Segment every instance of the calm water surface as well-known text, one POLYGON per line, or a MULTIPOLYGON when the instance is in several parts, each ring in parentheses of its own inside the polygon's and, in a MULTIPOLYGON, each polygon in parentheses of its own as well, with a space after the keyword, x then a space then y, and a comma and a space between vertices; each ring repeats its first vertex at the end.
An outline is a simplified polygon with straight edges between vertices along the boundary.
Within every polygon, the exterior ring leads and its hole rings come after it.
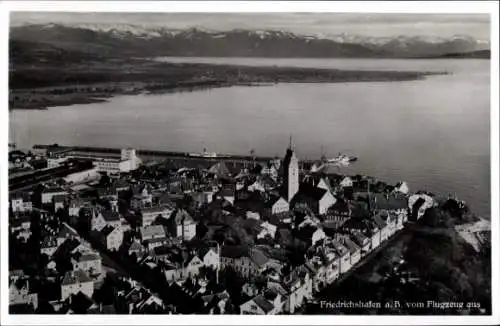
POLYGON ((52 108, 46 111, 18 110, 10 112, 10 138, 24 149, 36 143, 55 143, 77 145, 148 148, 199 152, 205 147, 210 151, 247 154, 253 148, 257 154, 282 156, 292 133, 299 158, 315 158, 320 156, 322 146, 328 157, 343 152, 358 155, 359 161, 343 171, 347 173, 364 173, 392 182, 405 179, 413 190, 422 189, 442 193, 455 193, 469 203, 476 212, 486 217, 490 217, 490 134, 490 87, 489 60, 432 60, 342 59, 338 60, 312 59, 172 58, 166 59, 178 62, 202 62, 253 65, 271 65, 350 69, 386 70, 449 71, 451 75, 430 77, 420 81, 325 84, 282 84, 260 87, 236 87, 160 95, 123 96, 112 98, 109 102, 52 108))

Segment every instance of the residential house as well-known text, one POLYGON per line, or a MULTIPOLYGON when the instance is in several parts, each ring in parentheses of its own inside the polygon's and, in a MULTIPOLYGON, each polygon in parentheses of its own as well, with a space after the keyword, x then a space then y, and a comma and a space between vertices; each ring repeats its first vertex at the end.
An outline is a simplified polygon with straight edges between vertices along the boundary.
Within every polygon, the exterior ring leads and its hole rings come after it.
POLYGON ((335 250, 336 254, 341 258, 339 260, 340 274, 343 274, 350 270, 352 266, 351 261, 351 251, 342 243, 336 240, 332 240, 327 243, 335 250))
POLYGON ((68 214, 69 216, 78 217, 81 209, 86 206, 86 202, 82 199, 77 197, 78 198, 73 198, 69 200, 68 205, 68 214))
POLYGON ((18 193, 14 195, 13 195, 11 199, 10 205, 13 213, 20 213, 31 212, 33 208, 31 197, 28 193, 18 193))
POLYGON ((141 241, 149 251, 155 248, 163 245, 167 243, 167 234, 164 226, 160 225, 151 225, 140 228, 140 235, 141 241))
POLYGON ((118 251, 121 246, 123 242, 124 236, 124 230, 120 227, 115 227, 107 225, 99 231, 99 237, 101 242, 107 250, 114 251, 118 251))
POLYGON ((212 175, 216 178, 219 179, 223 178, 221 179, 227 178, 231 176, 231 172, 230 171, 224 162, 225 161, 221 161, 211 166, 208 170, 208 174, 212 175))
POLYGON ((23 216, 18 216, 14 218, 12 217, 9 218, 9 224, 10 232, 14 234, 16 234, 15 235, 17 239, 22 239, 22 241, 26 242, 31 236, 31 217, 28 215, 21 215, 23 216))
POLYGON ((376 215, 372 218, 377 227, 380 231, 380 243, 381 243, 388 239, 389 235, 389 229, 386 222, 379 216, 381 215, 376 215))
POLYGON ((118 192, 115 187, 111 186, 112 187, 100 188, 98 190, 98 195, 100 200, 104 200, 109 202, 112 211, 117 211, 118 209, 118 192))
POLYGON ((261 250, 244 245, 238 246, 222 246, 221 251, 221 264, 222 268, 230 267, 238 273, 244 278, 248 279, 259 274, 268 266, 277 263, 265 255, 261 250))
POLYGON ((351 238, 355 244, 357 244, 361 249, 361 257, 363 257, 367 255, 371 250, 371 245, 372 243, 370 238, 364 235, 362 231, 358 230, 355 230, 351 231, 351 238))
POLYGON ((198 207, 199 207, 205 204, 210 204, 213 200, 214 192, 211 190, 200 190, 195 192, 191 193, 192 199, 196 202, 198 207))
POLYGON ((204 266, 209 267, 213 269, 216 269, 220 268, 220 257, 218 252, 216 248, 210 247, 204 247, 199 249, 198 254, 198 255, 202 261, 204 266))
POLYGON ((269 176, 271 178, 275 181, 277 181, 279 175, 279 171, 280 163, 277 163, 272 161, 262 167, 261 174, 265 176, 269 176))
POLYGON ((225 185, 227 186, 223 186, 221 190, 217 193, 217 197, 220 198, 221 198, 230 203, 233 205, 235 200, 235 187, 231 185, 225 185))
POLYGON ((390 195, 376 194, 372 196, 373 200, 373 206, 376 212, 379 211, 386 211, 390 213, 396 214, 397 218, 401 220, 401 223, 405 223, 408 219, 408 205, 409 203, 406 197, 402 195, 390 195))
POLYGON ((170 282, 174 282, 197 276, 200 272, 200 268, 204 266, 203 261, 195 254, 189 252, 185 260, 182 254, 176 255, 171 255, 166 259, 163 260, 163 267, 162 267, 166 280, 170 282))
POLYGON ((325 221, 329 222, 333 221, 334 222, 341 222, 341 223, 345 222, 350 219, 351 219, 352 215, 352 211, 350 206, 348 202, 342 199, 337 199, 335 203, 329 208, 327 213, 325 216, 325 221))
POLYGON ((131 291, 124 296, 125 301, 128 305, 128 314, 155 314, 164 313, 165 309, 165 305, 161 299, 155 295, 154 295, 148 290, 139 286, 135 286, 131 291))
POLYGON ((322 262, 325 268, 325 277, 324 281, 328 284, 332 284, 339 276, 341 271, 340 270, 341 258, 333 246, 327 246, 321 245, 319 252, 321 255, 322 262))
POLYGON ((340 186, 343 188, 349 187, 353 187, 353 181, 350 177, 346 176, 347 177, 344 177, 340 183, 340 186))
POLYGON ((312 226, 310 227, 318 228, 321 224, 320 220, 314 216, 306 215, 302 221, 297 227, 299 229, 301 229, 307 226, 312 226))
POLYGON ((120 228, 123 224, 125 220, 123 218, 119 212, 111 210, 102 210, 97 213, 97 215, 94 211, 91 223, 91 229, 99 231, 103 229, 106 225, 114 228, 120 228))
POLYGON ((361 247, 357 245, 354 241, 352 241, 348 235, 343 235, 339 237, 338 238, 337 242, 338 241, 341 243, 349 250, 350 254, 350 263, 351 267, 355 265, 360 261, 361 257, 361 247))
POLYGON ((80 270, 76 270, 74 271, 68 271, 65 275, 61 284, 61 300, 64 301, 72 295, 77 294, 81 292, 91 299, 94 291, 94 282, 90 278, 84 271, 80 270))
POLYGON ((127 252, 129 256, 133 254, 134 253, 138 259, 140 259, 146 250, 146 249, 139 241, 135 240, 130 244, 130 245, 127 252))
POLYGON ((251 211, 247 211, 246 214, 246 218, 249 219, 260 220, 260 214, 257 212, 251 211))
POLYGON ((240 305, 240 314, 245 315, 273 315, 277 314, 281 312, 280 306, 282 306, 282 296, 276 291, 271 290, 263 294, 258 295, 246 302, 240 305))
POLYGON ((263 239, 269 237, 272 239, 275 239, 277 228, 277 226, 266 221, 260 224, 261 230, 259 234, 257 235, 257 239, 263 239))
POLYGON ((386 239, 390 237, 396 233, 397 229, 397 222, 398 218, 396 214, 393 212, 383 211, 379 211, 376 216, 380 218, 386 225, 386 235, 384 235, 384 237, 386 236, 386 239))
POLYGON ((322 188, 314 187, 310 185, 304 183, 299 186, 299 192, 295 195, 294 200, 294 205, 301 203, 306 204, 315 214, 322 215, 326 214, 328 209, 336 203, 336 199, 329 191, 322 188))
POLYGON ((248 191, 253 192, 257 191, 262 192, 262 193, 266 191, 264 184, 260 179, 257 179, 256 181, 251 184, 247 187, 248 191))
POLYGON ((312 291, 315 293, 319 292, 326 287, 326 267, 322 260, 320 256, 315 256, 306 262, 304 266, 308 269, 309 272, 312 277, 313 287, 312 291))
POLYGON ((15 275, 11 272, 9 276, 9 305, 32 305, 35 310, 38 306, 38 297, 37 293, 32 293, 30 286, 29 278, 23 275, 15 275))
POLYGON ((333 195, 335 192, 329 181, 329 179, 325 177, 321 177, 323 178, 320 178, 318 184, 317 182, 316 187, 327 190, 328 191, 333 195))
POLYGON ((63 222, 61 226, 57 235, 57 246, 59 246, 67 240, 80 240, 80 238, 77 231, 68 225, 67 223, 63 222))
POLYGON ((53 208, 54 212, 56 212, 60 209, 64 209, 65 207, 66 200, 67 196, 65 195, 56 195, 52 197, 53 208))
POLYGON ((96 253, 77 253, 72 259, 73 270, 81 270, 91 276, 99 275, 102 273, 102 269, 101 256, 96 253))
POLYGON ((118 199, 118 193, 117 189, 113 186, 109 186, 111 187, 99 188, 97 190, 99 199, 104 200, 117 201, 118 199))
POLYGON ((41 249, 40 249, 42 254, 46 254, 49 258, 54 254, 58 247, 57 237, 53 236, 46 236, 43 240, 41 244, 41 249))
POLYGON ((313 246, 319 241, 326 238, 326 234, 325 233, 321 227, 316 227, 311 225, 307 225, 300 228, 295 231, 295 237, 307 243, 309 247, 310 246, 313 246))
POLYGON ((249 297, 253 298, 254 297, 258 295, 260 291, 259 290, 259 289, 255 283, 251 281, 247 282, 242 286, 242 293, 249 297))
POLYGON ((197 224, 189 214, 188 212, 182 209, 177 209, 179 210, 174 211, 168 220, 168 229, 171 234, 175 237, 181 238, 186 241, 193 239, 196 235, 196 226, 197 224))
POLYGON ((134 209, 138 210, 143 208, 152 206, 153 202, 153 196, 148 185, 142 185, 138 187, 133 187, 133 191, 134 195, 131 199, 130 205, 132 209, 134 209))
POLYGON ((284 197, 280 196, 270 196, 268 200, 265 201, 265 205, 267 210, 268 215, 279 215, 290 211, 290 207, 288 202, 284 197))
POLYGON ((142 227, 147 226, 153 224, 157 217, 161 216, 162 218, 167 219, 168 219, 175 209, 169 205, 161 205, 163 206, 159 206, 145 207, 141 209, 142 221, 142 227))
POLYGON ((125 192, 129 190, 130 190, 130 185, 127 181, 122 179, 117 179, 113 184, 113 188, 116 189, 117 192, 125 192))
POLYGON ((282 306, 282 310, 287 313, 293 314, 296 310, 298 308, 304 304, 306 299, 311 299, 313 291, 313 280, 307 267, 302 265, 293 270, 290 274, 284 276, 283 280, 278 282, 271 280, 268 281, 268 287, 275 290, 276 292, 281 294, 284 298, 284 302, 282 306))
POLYGON ((69 195, 67 191, 60 187, 45 187, 40 191, 36 191, 35 194, 41 204, 51 204, 54 196, 60 195, 65 196, 69 195))
POLYGON ((364 230, 364 234, 370 239, 371 243, 371 250, 373 250, 377 248, 380 244, 381 237, 381 233, 378 224, 372 219, 366 221, 367 228, 364 230))

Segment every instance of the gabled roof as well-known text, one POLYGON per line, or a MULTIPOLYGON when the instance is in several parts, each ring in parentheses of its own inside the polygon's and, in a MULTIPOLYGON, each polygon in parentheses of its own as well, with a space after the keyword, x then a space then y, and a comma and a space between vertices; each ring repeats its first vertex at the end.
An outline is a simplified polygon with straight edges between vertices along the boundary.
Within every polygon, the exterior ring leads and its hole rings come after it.
POLYGON ((337 241, 332 241, 331 243, 336 252, 341 256, 342 256, 348 253, 349 252, 348 248, 347 248, 341 243, 337 241))
POLYGON ((166 237, 166 235, 165 228, 161 225, 148 225, 150 226, 142 227, 141 226, 140 231, 142 238, 147 237, 153 237, 151 236, 158 237, 166 237))
POLYGON ((237 246, 222 246, 221 251, 221 256, 224 257, 236 259, 244 257, 248 257, 252 262, 258 266, 262 266, 270 260, 262 251, 255 248, 251 248, 247 245, 239 245, 237 246))
POLYGON ((329 211, 339 213, 346 214, 350 212, 349 204, 345 201, 341 199, 337 199, 335 203, 327 210, 329 211))
POLYGON ((270 302, 269 302, 262 294, 257 296, 252 299, 266 314, 270 312, 273 308, 274 310, 274 305, 270 302))
POLYGON ((226 165, 223 161, 220 161, 209 168, 208 172, 212 174, 214 174, 218 176, 230 176, 231 173, 230 172, 226 165))
POLYGON ((343 225, 343 226, 345 229, 356 230, 361 230, 359 231, 366 229, 366 226, 365 221, 357 218, 349 218, 343 225))
POLYGON ((234 197, 235 195, 235 189, 230 187, 224 187, 219 191, 220 196, 225 197, 234 197))
POLYGON ((304 184, 304 183, 300 185, 298 195, 313 199, 313 200, 318 201, 322 199, 325 195, 327 192, 327 190, 309 185, 310 184, 304 184))
POLYGON ((281 199, 286 200, 283 196, 276 195, 272 195, 264 202, 265 206, 270 208, 275 204, 281 199))
POLYGON ((77 255, 76 254, 75 260, 78 261, 90 261, 101 260, 101 258, 98 254, 94 253, 83 253, 85 254, 77 255))
POLYGON ((61 284, 64 285, 68 285, 80 283, 92 282, 92 280, 88 277, 84 271, 80 270, 75 270, 77 271, 70 271, 66 272, 66 273, 63 280, 61 284))
POLYGON ((106 237, 113 232, 115 228, 111 226, 107 225, 99 232, 105 237, 106 237))
POLYGON ((174 221, 176 225, 179 225, 183 223, 190 223, 194 222, 193 218, 191 216, 186 210, 182 209, 178 209, 172 214, 174 215, 170 218, 174 218, 174 221))
POLYGON ((353 241, 346 237, 344 237, 344 239, 343 243, 350 252, 352 254, 360 250, 360 247, 353 242, 353 241))
MULTIPOLYGON (((163 205, 157 205, 159 206, 146 207, 141 209, 141 211, 144 215, 144 213, 150 214, 157 213, 159 214, 172 209, 168 207, 163 205)), ((163 216, 166 218, 168 218, 168 216, 163 216)))
POLYGON ((129 247, 128 251, 132 250, 134 251, 139 250, 139 251, 144 249, 143 245, 137 241, 133 241, 129 247))
POLYGON ((113 187, 117 189, 122 188, 129 188, 130 186, 130 185, 127 181, 120 179, 118 179, 118 180, 114 182, 113 187))
POLYGON ((255 248, 251 248, 249 252, 249 256, 250 260, 256 264, 257 266, 261 266, 268 262, 269 260, 269 258, 261 251, 255 248))
POLYGON ((71 295, 71 303, 70 305, 72 310, 77 314, 82 314, 87 313, 88 310, 94 303, 92 299, 88 297, 80 291, 76 294, 71 295))
POLYGON ((108 222, 119 221, 120 219, 120 215, 118 212, 111 210, 102 210, 101 213, 104 219, 108 222))
POLYGON ((285 249, 280 248, 276 248, 265 245, 259 245, 255 247, 262 252, 268 257, 275 260, 283 262, 287 262, 288 261, 287 252, 285 249))
POLYGON ((52 199, 54 202, 64 202, 66 199, 66 195, 63 195, 60 194, 53 196, 52 199))
POLYGON ((373 220, 379 229, 381 229, 387 226, 387 223, 384 221, 378 216, 374 216, 373 219, 373 220))
POLYGON ((79 197, 77 197, 69 200, 69 206, 80 207, 78 206, 83 206, 87 203, 84 200, 79 197))
POLYGON ((57 238, 55 237, 50 236, 46 236, 43 240, 41 246, 41 248, 50 248, 57 247, 57 238))
POLYGON ((60 229, 58 234, 58 238, 67 238, 72 236, 75 237, 79 237, 78 232, 65 223, 63 223, 60 229))

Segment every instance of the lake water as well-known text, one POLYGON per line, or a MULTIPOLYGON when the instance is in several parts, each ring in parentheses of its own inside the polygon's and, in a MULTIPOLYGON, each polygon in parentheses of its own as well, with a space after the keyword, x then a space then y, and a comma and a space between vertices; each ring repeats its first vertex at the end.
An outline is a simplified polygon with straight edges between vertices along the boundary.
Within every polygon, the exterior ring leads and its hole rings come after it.
POLYGON ((118 96, 105 103, 101 103, 52 108, 46 111, 18 110, 10 112, 11 139, 24 149, 36 143, 144 148, 200 152, 205 147, 210 151, 246 154, 253 148, 257 155, 283 155, 291 133, 299 158, 318 158, 322 147, 327 156, 335 156, 339 152, 357 155, 360 161, 343 170, 347 173, 364 173, 392 182, 403 180, 408 182, 412 190, 422 189, 440 193, 453 193, 467 201, 474 211, 488 218, 490 214, 490 69, 488 60, 468 60, 314 59, 170 58, 166 59, 177 62, 202 62, 228 64, 292 66, 346 69, 437 71, 448 71, 450 75, 429 77, 419 81, 323 84, 282 84, 258 87, 235 87, 159 95, 118 96))

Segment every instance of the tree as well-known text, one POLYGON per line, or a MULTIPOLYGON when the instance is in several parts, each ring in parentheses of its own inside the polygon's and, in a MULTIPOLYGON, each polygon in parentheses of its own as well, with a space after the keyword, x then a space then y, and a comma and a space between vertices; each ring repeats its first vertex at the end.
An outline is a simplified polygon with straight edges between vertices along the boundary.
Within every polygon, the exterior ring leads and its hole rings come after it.
POLYGON ((36 313, 39 314, 55 314, 55 312, 54 308, 51 304, 46 301, 40 301, 36 310, 36 313))
POLYGON ((111 180, 107 173, 105 172, 103 172, 99 181, 99 187, 106 187, 110 186, 111 182, 111 180))

